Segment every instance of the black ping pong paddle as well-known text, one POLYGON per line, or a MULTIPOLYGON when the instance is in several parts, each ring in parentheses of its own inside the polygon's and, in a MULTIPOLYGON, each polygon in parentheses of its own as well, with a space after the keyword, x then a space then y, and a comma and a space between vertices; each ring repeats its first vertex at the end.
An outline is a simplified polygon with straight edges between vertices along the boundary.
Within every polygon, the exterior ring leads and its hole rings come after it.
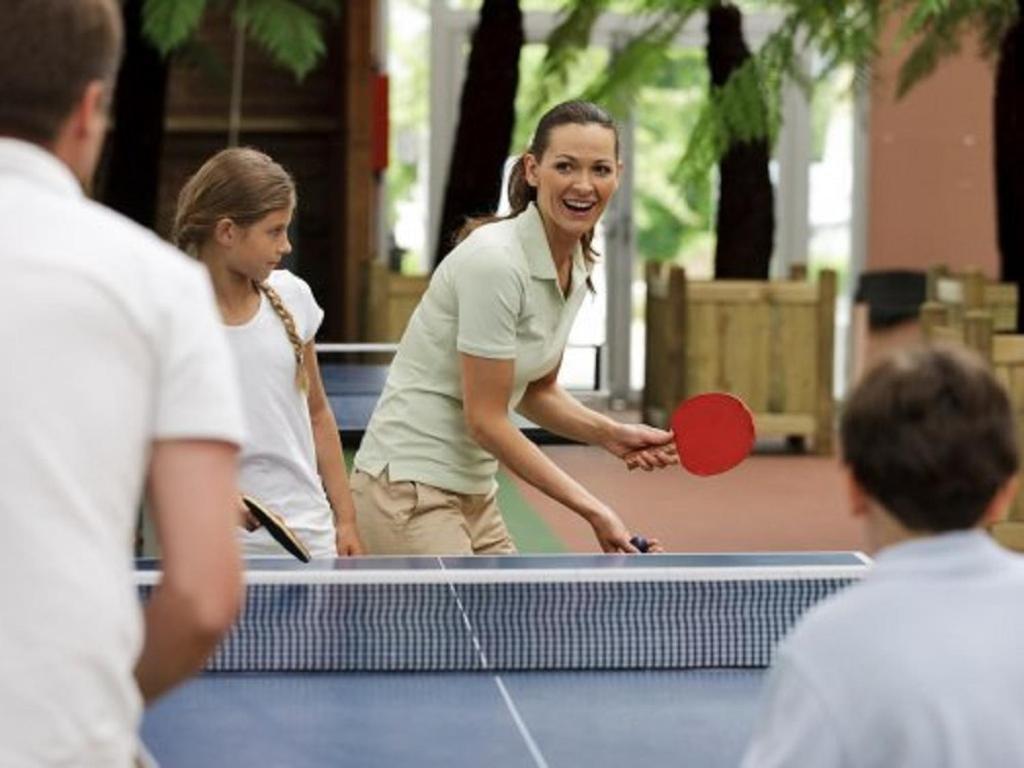
POLYGON ((300 561, 308 563, 311 559, 311 555, 307 548, 292 530, 285 523, 281 516, 251 497, 243 495, 242 499, 249 511, 281 546, 300 561))

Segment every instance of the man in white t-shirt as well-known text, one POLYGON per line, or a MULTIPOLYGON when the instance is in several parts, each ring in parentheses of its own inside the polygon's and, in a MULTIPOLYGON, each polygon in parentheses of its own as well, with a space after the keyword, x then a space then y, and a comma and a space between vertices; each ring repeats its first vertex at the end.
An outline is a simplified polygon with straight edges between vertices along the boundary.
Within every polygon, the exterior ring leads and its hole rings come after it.
POLYGON ((1024 731, 1017 722, 1024 697, 1024 557, 999 548, 983 529, 1003 515, 1017 488, 1018 453, 1013 413, 1006 395, 982 361, 964 350, 938 347, 902 351, 882 362, 856 389, 843 409, 842 440, 853 512, 864 519, 869 549, 878 553, 871 573, 861 582, 812 610, 780 647, 766 686, 763 710, 743 767, 975 768, 1024 765, 1024 731))
POLYGON ((0 347, 4 356, 0 394, 0 766, 131 766, 142 705, 198 669, 237 612, 241 592, 239 559, 234 540, 235 461, 243 427, 230 359, 204 270, 144 230, 84 198, 103 140, 121 44, 120 8, 115 0, 6 0, 0 15, 0 136, 0 347), (145 632, 132 577, 131 548, 138 501, 147 491, 164 554, 164 578, 145 611, 145 632))

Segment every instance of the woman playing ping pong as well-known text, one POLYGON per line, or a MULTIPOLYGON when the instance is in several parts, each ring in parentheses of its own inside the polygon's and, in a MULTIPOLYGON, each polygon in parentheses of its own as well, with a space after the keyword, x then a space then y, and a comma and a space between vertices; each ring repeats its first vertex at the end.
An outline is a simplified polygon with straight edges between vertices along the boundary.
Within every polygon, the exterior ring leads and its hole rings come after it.
MULTIPOLYGON (((316 557, 361 554, 363 548, 358 535, 337 426, 322 385, 313 339, 324 315, 305 282, 287 270, 276 268, 291 249, 287 232, 296 203, 295 185, 287 172, 269 157, 252 149, 231 148, 212 156, 180 190, 174 227, 174 238, 178 246, 207 265, 241 380, 248 435, 242 449, 239 474, 241 491, 276 511, 316 557)), ((241 533, 244 554, 274 556, 283 552, 263 528, 241 533)), ((254 521, 239 503, 248 530, 254 527, 254 521)))
POLYGON ((583 406, 557 384, 557 375, 570 328, 589 287, 595 255, 591 244, 596 224, 619 183, 618 129, 602 109, 586 102, 567 102, 553 108, 540 120, 530 149, 517 161, 508 184, 512 215, 470 221, 461 241, 438 267, 404 334, 381 397, 355 459, 352 487, 359 528, 368 552, 376 554, 486 554, 516 551, 496 503, 498 462, 588 521, 605 552, 636 552, 629 531, 617 514, 562 470, 522 434, 508 417, 511 408, 548 430, 584 443, 600 445, 632 466, 653 470, 675 462, 671 433, 641 425, 623 425, 583 406))

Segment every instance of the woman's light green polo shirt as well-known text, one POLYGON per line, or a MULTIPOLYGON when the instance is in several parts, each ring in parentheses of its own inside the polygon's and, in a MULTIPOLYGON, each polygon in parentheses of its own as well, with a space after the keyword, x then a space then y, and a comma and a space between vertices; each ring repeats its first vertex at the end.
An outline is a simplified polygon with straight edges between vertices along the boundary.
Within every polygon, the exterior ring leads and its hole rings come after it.
POLYGON ((587 292, 588 267, 578 246, 574 254, 570 295, 562 295, 539 211, 532 205, 516 218, 481 226, 461 243, 439 265, 402 338, 383 391, 354 461, 356 468, 375 476, 388 468, 391 481, 417 481, 465 494, 488 493, 494 486, 498 462, 469 437, 464 418, 459 352, 492 359, 515 359, 514 384, 508 409, 517 407, 529 383, 543 377, 559 363, 575 316, 587 292))

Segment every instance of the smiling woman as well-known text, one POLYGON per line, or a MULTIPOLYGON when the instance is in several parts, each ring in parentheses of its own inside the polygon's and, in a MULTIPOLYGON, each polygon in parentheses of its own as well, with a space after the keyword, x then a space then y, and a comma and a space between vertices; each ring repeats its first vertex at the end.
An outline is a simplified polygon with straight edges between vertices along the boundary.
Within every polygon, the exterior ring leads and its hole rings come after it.
POLYGON ((632 467, 660 468, 675 462, 670 433, 640 425, 622 425, 583 406, 558 385, 557 376, 570 328, 586 292, 596 255, 590 245, 596 224, 617 187, 620 170, 617 128, 604 110, 587 102, 560 103, 541 118, 529 150, 516 162, 509 179, 510 216, 470 220, 460 233, 460 242, 440 265, 409 323, 355 461, 352 488, 359 530, 369 552, 377 554, 490 554, 516 551, 497 503, 495 477, 500 462, 536 488, 581 516, 590 524, 603 551, 635 552, 630 532, 617 514, 554 464, 514 426, 508 415, 511 408, 548 430, 580 442, 600 445, 632 467))

